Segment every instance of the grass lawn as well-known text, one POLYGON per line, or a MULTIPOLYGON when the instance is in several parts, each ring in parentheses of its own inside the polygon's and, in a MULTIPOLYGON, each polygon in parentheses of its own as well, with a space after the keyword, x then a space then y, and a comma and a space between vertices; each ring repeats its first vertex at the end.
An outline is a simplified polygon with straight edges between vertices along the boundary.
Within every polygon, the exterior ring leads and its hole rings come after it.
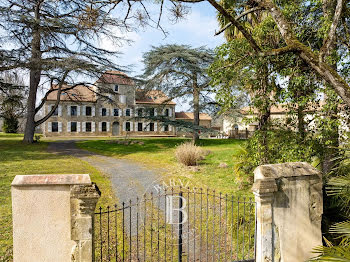
POLYGON ((11 135, 0 133, 0 223, 0 261, 7 261, 11 260, 12 231, 11 208, 11 196, 10 192, 12 179, 17 175, 36 174, 60 174, 87 173, 91 175, 92 181, 97 183, 102 193, 99 205, 104 205, 115 203, 114 195, 108 178, 84 161, 72 157, 55 155, 46 152, 48 143, 46 140, 36 144, 27 145, 21 143, 22 135, 11 134, 11 135))
POLYGON ((174 154, 176 146, 184 142, 190 140, 183 138, 135 138, 135 140, 141 141, 145 144, 122 145, 115 143, 111 143, 111 139, 103 140, 97 140, 81 141, 77 144, 81 148, 109 156, 129 159, 140 162, 151 167, 167 169, 170 174, 179 175, 185 175, 190 177, 196 184, 200 184, 219 191, 223 193, 233 194, 237 196, 252 196, 250 189, 250 183, 252 175, 237 176, 234 171, 234 166, 241 152, 242 146, 245 142, 243 140, 219 139, 202 139, 199 144, 206 150, 210 152, 200 163, 199 167, 199 171, 192 171, 177 163, 174 154), (228 168, 218 168, 219 164, 223 162, 227 164, 228 168))

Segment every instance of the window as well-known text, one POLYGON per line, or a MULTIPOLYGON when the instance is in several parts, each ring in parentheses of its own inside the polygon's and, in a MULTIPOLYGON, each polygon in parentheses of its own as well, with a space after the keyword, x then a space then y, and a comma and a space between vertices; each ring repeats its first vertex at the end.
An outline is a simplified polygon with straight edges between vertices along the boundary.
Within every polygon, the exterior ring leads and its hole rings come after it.
POLYGON ((71 122, 71 132, 77 132, 77 122, 71 122))
POLYGON ((91 132, 92 131, 92 127, 91 122, 86 122, 86 124, 85 128, 86 132, 91 132))
POLYGON ((165 116, 169 116, 169 109, 165 109, 165 116))
POLYGON ((143 123, 138 123, 138 131, 143 131, 143 123))
POLYGON ((143 110, 144 109, 140 108, 137 110, 137 115, 140 117, 144 116, 143 115, 143 110))
POLYGON ((155 116, 155 108, 150 108, 150 115, 151 117, 155 116))
POLYGON ((164 130, 165 132, 169 131, 169 125, 164 125, 164 130))
POLYGON ((131 126, 130 122, 126 122, 125 125, 125 129, 126 131, 130 131, 131 130, 131 126))
POLYGON ((102 108, 101 114, 102 116, 106 116, 107 114, 107 109, 106 108, 102 108))
POLYGON ((149 125, 149 129, 150 131, 154 131, 154 123, 150 123, 149 125))
MULTIPOLYGON (((58 108, 57 106, 52 116, 58 116, 58 108)), ((52 108, 55 106, 52 106, 51 109, 52 111, 52 108)))
POLYGON ((85 108, 86 111, 85 112, 86 116, 91 116, 92 114, 92 110, 91 106, 86 106, 86 110, 85 108))
POLYGON ((119 92, 119 86, 117 85, 114 86, 114 91, 117 92, 119 92))
POLYGON ((102 132, 106 132, 107 130, 107 122, 102 122, 102 132))
POLYGON ((126 109, 126 116, 130 116, 131 114, 131 110, 130 109, 126 109))
POLYGON ((77 106, 71 106, 70 108, 71 114, 69 115, 73 116, 77 116, 77 106))
POLYGON ((116 108, 114 110, 114 116, 119 116, 119 110, 120 109, 116 108))
POLYGON ((58 122, 52 122, 52 128, 51 126, 52 130, 50 131, 54 132, 58 132, 58 122))

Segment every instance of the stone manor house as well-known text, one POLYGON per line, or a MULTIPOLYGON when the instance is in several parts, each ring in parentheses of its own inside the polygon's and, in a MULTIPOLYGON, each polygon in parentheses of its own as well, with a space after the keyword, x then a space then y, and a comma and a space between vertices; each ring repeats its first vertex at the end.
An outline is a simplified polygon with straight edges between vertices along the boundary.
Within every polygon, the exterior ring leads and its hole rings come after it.
MULTIPOLYGON (((160 122, 147 120, 141 118, 147 116, 166 116, 171 120, 175 120, 175 103, 168 98, 165 94, 158 90, 154 90, 146 92, 140 89, 136 89, 134 81, 125 74, 118 71, 107 71, 96 81, 94 89, 83 86, 78 86, 61 94, 60 104, 51 117, 43 124, 42 129, 45 136, 122 136, 128 134, 134 136, 140 135, 159 136, 175 136, 175 128, 170 125, 165 125, 160 122)), ((49 94, 44 107, 45 113, 49 112, 55 103, 57 96, 57 91, 54 91, 49 94)))

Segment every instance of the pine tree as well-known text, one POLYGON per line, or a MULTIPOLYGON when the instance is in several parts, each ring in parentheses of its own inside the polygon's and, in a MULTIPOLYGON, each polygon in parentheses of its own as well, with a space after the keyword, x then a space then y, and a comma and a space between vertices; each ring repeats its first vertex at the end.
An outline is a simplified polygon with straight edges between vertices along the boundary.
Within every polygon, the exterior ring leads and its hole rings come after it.
POLYGON ((178 98, 186 98, 191 97, 193 107, 194 119, 193 138, 195 142, 199 139, 198 129, 199 125, 200 103, 201 99, 205 98, 206 93, 211 91, 210 84, 210 79, 207 74, 207 70, 214 58, 213 51, 204 47, 195 48, 185 45, 164 45, 157 47, 153 47, 150 51, 145 53, 143 57, 144 66, 145 66, 143 77, 147 79, 146 88, 155 88, 164 91, 171 99, 178 98))

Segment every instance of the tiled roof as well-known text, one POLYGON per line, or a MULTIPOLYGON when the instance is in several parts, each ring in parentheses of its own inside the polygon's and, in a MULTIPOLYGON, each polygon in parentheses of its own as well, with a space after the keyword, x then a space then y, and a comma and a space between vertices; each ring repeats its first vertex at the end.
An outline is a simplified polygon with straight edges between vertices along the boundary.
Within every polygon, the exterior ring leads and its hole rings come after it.
POLYGON ((153 90, 147 91, 139 89, 137 90, 136 91, 136 101, 134 101, 138 104, 161 104, 174 105, 177 104, 168 98, 162 91, 158 90, 153 90))
POLYGON ((106 71, 97 81, 97 83, 112 84, 132 85, 134 85, 134 81, 128 76, 124 73, 120 71, 106 71))
MULTIPOLYGON (((62 101, 66 101, 87 102, 96 102, 96 94, 89 88, 85 86, 81 85, 74 87, 74 89, 68 90, 61 93, 60 100, 62 101)), ((53 91, 48 95, 47 99, 48 101, 52 101, 52 100, 56 101, 57 97, 57 91, 53 91)), ((53 85, 51 89, 57 89, 58 87, 57 85, 53 85)), ((61 88, 63 89, 68 87, 69 86, 65 85, 61 88)))
MULTIPOLYGON (((181 120, 194 120, 194 114, 190 112, 176 112, 175 114, 175 118, 181 120)), ((206 113, 200 113, 200 117, 199 115, 200 120, 212 120, 212 118, 206 113)))
MULTIPOLYGON (((287 104, 277 104, 279 105, 275 105, 271 106, 271 114, 282 114, 286 113, 290 111, 290 109, 287 104)), ((306 112, 312 112, 319 111, 322 107, 324 104, 323 100, 319 103, 311 104, 303 110, 306 112)), ((253 107, 248 106, 246 107, 241 108, 241 113, 244 114, 257 114, 258 112, 258 110, 257 109, 253 107)))

